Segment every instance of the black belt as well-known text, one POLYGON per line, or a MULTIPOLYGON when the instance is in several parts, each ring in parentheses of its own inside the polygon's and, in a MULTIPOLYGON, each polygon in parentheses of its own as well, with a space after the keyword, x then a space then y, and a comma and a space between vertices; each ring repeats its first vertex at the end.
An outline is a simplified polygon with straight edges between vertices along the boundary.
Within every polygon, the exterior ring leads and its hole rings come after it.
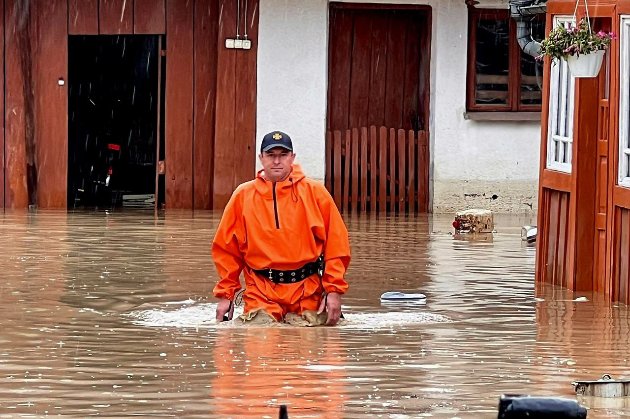
POLYGON ((266 278, 275 283, 294 283, 299 282, 316 273, 323 276, 324 264, 323 256, 320 256, 317 261, 308 263, 300 268, 293 270, 278 270, 269 268, 267 269, 254 270, 254 272, 266 278))

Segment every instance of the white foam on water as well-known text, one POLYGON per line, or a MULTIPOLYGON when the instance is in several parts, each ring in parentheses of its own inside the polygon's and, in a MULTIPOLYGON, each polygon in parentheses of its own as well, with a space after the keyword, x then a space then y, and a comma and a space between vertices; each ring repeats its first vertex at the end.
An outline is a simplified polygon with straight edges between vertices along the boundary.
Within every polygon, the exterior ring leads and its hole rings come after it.
MULTIPOLYGON (((213 328, 218 326, 215 320, 216 303, 188 303, 177 308, 172 308, 172 304, 165 303, 166 308, 158 308, 134 311, 124 315, 132 320, 134 324, 147 327, 205 328, 213 328)), ((337 326, 342 329, 386 329, 412 325, 451 322, 449 318, 442 315, 421 311, 415 312, 411 311, 397 312, 388 312, 354 313, 344 313, 345 319, 337 326)), ((242 315, 242 307, 236 307, 234 317, 242 315)), ((221 327, 229 327, 234 325, 221 323, 221 327)))
POLYGON ((342 328, 357 329, 385 329, 394 327, 438 323, 452 322, 452 320, 445 316, 433 313, 420 311, 416 312, 412 311, 407 311, 403 312, 396 312, 348 313, 344 313, 346 320, 341 326, 342 328))

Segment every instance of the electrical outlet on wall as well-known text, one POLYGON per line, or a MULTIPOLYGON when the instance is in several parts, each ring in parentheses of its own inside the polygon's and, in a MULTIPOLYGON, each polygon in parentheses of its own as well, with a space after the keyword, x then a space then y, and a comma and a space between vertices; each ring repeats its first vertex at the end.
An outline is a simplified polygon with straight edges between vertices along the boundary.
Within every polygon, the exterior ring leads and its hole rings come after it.
POLYGON ((246 39, 242 41, 242 49, 248 50, 251 49, 251 40, 247 39, 246 39))
POLYGON ((229 49, 234 49, 235 47, 235 39, 234 39, 229 38, 225 40, 225 47, 229 49))
POLYGON ((235 39, 234 44, 234 48, 238 49, 242 49, 243 47, 243 40, 241 39, 235 39))

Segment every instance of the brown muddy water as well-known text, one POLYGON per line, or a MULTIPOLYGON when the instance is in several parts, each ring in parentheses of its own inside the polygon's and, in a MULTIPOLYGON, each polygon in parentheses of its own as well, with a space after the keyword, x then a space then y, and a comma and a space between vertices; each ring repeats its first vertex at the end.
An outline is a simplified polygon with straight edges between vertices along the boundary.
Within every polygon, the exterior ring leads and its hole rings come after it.
MULTIPOLYGON (((532 218, 497 217, 493 241, 456 240, 450 233, 451 216, 396 218, 349 218, 353 258, 347 277, 352 287, 344 301, 345 323, 335 328, 266 327, 246 328, 214 325, 214 300, 210 293, 216 278, 208 250, 219 216, 211 213, 173 213, 154 219, 153 213, 73 213, 41 212, 0 214, 2 249, 0 257, 0 417, 73 416, 142 417, 276 418, 279 404, 288 404, 290 418, 457 418, 495 418, 498 398, 503 392, 574 397, 571 381, 597 379, 604 373, 628 378, 630 350, 627 306, 607 305, 594 296, 549 288, 534 296, 534 249, 520 241, 520 225, 533 223, 532 218), (381 304, 379 294, 391 290, 426 293, 427 304, 381 304)), ((589 401, 589 418, 630 416, 630 402, 623 400, 589 401)))

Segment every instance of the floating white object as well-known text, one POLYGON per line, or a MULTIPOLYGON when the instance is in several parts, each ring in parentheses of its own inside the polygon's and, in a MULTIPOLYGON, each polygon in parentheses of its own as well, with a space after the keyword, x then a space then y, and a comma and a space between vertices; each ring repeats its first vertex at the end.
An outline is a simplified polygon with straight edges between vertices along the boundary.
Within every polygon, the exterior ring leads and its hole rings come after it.
POLYGON ((381 301, 412 301, 425 300, 426 296, 421 293, 405 293, 397 291, 390 291, 384 293, 380 296, 381 301))
POLYGON ((526 225, 528 226, 523 226, 521 230, 521 236, 522 240, 531 243, 535 242, 537 237, 537 228, 536 226, 532 226, 526 225))

